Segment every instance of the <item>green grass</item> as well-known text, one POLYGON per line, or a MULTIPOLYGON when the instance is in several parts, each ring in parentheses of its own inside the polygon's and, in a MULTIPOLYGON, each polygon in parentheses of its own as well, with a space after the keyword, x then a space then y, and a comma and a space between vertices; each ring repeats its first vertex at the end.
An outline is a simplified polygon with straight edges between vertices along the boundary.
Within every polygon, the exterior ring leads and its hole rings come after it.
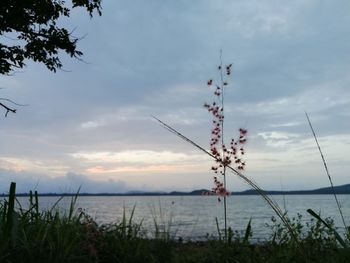
POLYGON ((304 225, 300 216, 288 220, 298 241, 292 236, 289 228, 282 222, 274 218, 266 227, 270 228, 272 234, 263 242, 252 244, 249 239, 254 232, 249 221, 243 236, 229 230, 227 242, 217 239, 209 239, 201 242, 176 240, 166 233, 170 228, 162 229, 157 222, 162 222, 155 218, 154 222, 156 226, 153 235, 148 235, 147 230, 142 228, 142 222, 134 222, 133 216, 136 208, 132 209, 129 217, 124 210, 122 221, 105 225, 99 225, 83 210, 75 208, 75 203, 78 196, 73 197, 69 208, 63 212, 59 209, 57 204, 44 211, 40 209, 38 194, 34 192, 29 195, 29 209, 23 209, 16 200, 15 190, 16 185, 12 182, 8 198, 0 202, 0 262, 117 262, 215 262, 342 262, 347 262, 350 257, 349 240, 346 236, 341 236, 335 230, 332 220, 317 218, 318 214, 304 225))

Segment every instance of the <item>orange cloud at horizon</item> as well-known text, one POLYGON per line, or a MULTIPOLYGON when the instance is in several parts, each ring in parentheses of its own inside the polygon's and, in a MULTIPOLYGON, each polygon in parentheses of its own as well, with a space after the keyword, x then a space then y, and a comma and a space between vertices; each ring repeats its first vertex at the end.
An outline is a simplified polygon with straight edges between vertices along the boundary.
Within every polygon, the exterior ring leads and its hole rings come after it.
POLYGON ((149 165, 138 167, 140 166, 128 166, 114 167, 94 166, 86 169, 85 171, 90 174, 99 174, 122 173, 160 173, 165 172, 170 173, 187 172, 185 173, 197 172, 202 170, 207 171, 208 169, 202 165, 188 164, 183 165, 179 164, 160 164, 158 165, 149 165))

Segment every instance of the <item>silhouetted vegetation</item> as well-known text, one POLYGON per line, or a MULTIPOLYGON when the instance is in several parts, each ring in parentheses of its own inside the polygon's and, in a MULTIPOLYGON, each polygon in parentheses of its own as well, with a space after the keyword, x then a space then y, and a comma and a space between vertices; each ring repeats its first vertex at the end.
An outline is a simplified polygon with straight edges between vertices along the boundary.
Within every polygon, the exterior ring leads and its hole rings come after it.
POLYGON ((187 241, 171 238, 166 228, 158 227, 153 234, 142 227, 142 222, 134 222, 133 215, 135 206, 127 218, 125 210, 121 221, 105 225, 99 225, 82 209, 76 209, 75 205, 78 195, 72 197, 70 207, 62 212, 58 207, 60 200, 49 209, 41 210, 37 192, 30 192, 28 209, 23 209, 16 198, 15 189, 16 185, 12 182, 8 198, 0 202, 0 262, 144 262, 269 262, 346 262, 350 256, 349 241, 349 236, 341 236, 344 244, 340 243, 331 219, 322 219, 324 223, 316 218, 303 224, 300 216, 288 220, 298 240, 298 244, 288 228, 274 217, 266 227, 270 228, 272 235, 262 242, 253 244, 250 239, 254 232, 249 223, 243 236, 229 229, 226 242, 213 238, 201 241, 187 241))
MULTIPOLYGON (((63 67, 58 53, 63 52, 72 57, 80 59, 83 53, 77 49, 77 44, 80 39, 72 31, 60 26, 59 21, 70 16, 71 10, 78 7, 85 8, 91 17, 95 11, 101 16, 101 0, 70 0, 71 6, 64 1, 52 0, 1 0, 0 9, 0 36, 2 36, 0 44, 0 75, 8 75, 16 69, 22 69, 26 64, 26 60, 30 60, 44 64, 49 70, 54 72, 63 67)), ((19 105, 8 99, 4 98, 0 98, 0 107, 5 109, 5 117, 11 112, 16 114, 16 109, 8 105, 19 105)))

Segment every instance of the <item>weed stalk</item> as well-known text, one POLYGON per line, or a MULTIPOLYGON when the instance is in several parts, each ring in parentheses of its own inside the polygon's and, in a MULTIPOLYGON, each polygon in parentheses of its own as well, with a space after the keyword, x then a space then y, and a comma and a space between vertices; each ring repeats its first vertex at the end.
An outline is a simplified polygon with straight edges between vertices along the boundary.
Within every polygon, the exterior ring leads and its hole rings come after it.
POLYGON ((307 113, 305 112, 306 117, 314 138, 320 154, 321 156, 324 167, 330 183, 333 194, 334 197, 342 220, 342 222, 346 230, 347 230, 347 227, 342 210, 340 204, 340 203, 337 197, 329 170, 319 143, 315 132, 313 128, 312 124, 309 117, 307 113))
MULTIPOLYGON (((253 188, 268 204, 273 210, 287 228, 292 237, 295 242, 299 245, 299 241, 297 236, 294 230, 290 224, 287 217, 277 203, 268 196, 266 192, 253 181, 253 179, 249 178, 236 169, 229 165, 226 165, 227 169, 228 169, 253 188)), ((183 140, 209 156, 219 163, 221 160, 210 152, 172 127, 154 116, 151 116, 161 124, 163 128, 174 134, 183 140)))

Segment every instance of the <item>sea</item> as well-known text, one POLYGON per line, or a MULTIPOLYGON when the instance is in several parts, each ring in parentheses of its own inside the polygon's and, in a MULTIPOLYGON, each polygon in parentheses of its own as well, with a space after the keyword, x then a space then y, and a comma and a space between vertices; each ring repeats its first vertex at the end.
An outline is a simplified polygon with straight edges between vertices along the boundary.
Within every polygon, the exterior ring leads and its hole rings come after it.
MULTIPOLYGON (((180 238, 186 240, 200 240, 210 238, 218 238, 218 229, 224 229, 224 216, 223 201, 219 202, 217 196, 82 196, 77 199, 75 207, 77 211, 82 210, 90 216, 99 224, 106 224, 121 223, 124 213, 127 220, 131 218, 134 223, 140 225, 145 235, 153 236, 156 232, 156 228, 161 232, 167 233, 170 238, 180 238)), ((271 225, 273 225, 272 218, 277 216, 270 206, 259 195, 228 196, 227 201, 227 226, 242 236, 250 219, 252 228, 252 240, 263 241, 271 238, 272 232, 271 225)), ((300 215, 303 223, 310 221, 312 217, 306 211, 310 208, 320 214, 322 218, 331 217, 341 233, 345 230, 333 195, 274 195, 270 196, 291 219, 300 215)), ((347 224, 350 225, 350 195, 337 195, 347 224)), ((52 207, 60 197, 39 197, 40 209, 44 210, 52 207)), ((65 197, 58 203, 59 209, 64 211, 68 208, 72 197, 65 197)), ((28 206, 28 197, 18 197, 19 202, 24 208, 28 206)))

